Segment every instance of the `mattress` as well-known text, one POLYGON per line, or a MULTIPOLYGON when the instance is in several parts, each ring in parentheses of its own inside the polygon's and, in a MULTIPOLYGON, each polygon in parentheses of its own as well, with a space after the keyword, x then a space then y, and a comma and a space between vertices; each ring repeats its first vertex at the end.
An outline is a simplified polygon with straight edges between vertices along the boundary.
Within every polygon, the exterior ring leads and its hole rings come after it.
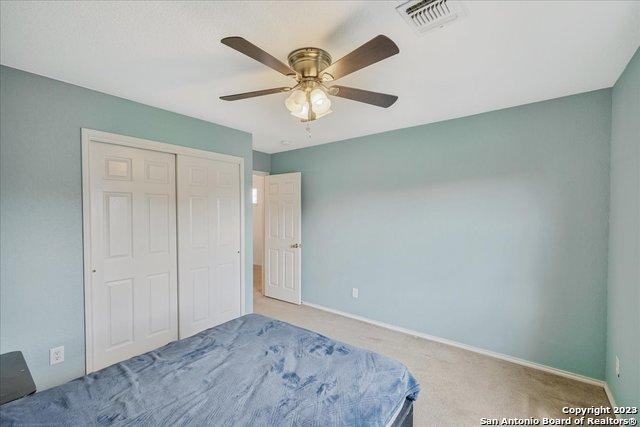
POLYGON ((382 355, 335 341, 320 334, 260 315, 250 314, 85 376, 62 385, 0 406, 0 425, 44 424, 87 425, 195 425, 256 425, 260 426, 329 425, 377 426, 391 425, 407 399, 416 400, 420 385, 403 364, 382 355))

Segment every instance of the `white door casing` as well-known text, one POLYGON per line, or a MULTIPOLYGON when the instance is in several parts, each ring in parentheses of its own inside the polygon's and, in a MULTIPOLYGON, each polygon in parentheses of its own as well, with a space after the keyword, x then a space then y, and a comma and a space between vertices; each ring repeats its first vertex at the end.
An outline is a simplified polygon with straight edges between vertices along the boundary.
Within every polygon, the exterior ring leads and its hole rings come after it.
POLYGON ((240 261, 240 169, 238 164, 195 157, 178 155, 177 160, 179 252, 179 299, 180 335, 181 339, 240 316, 242 303, 240 261))
POLYGON ((90 209, 91 239, 91 298, 92 324, 87 326, 92 328, 92 369, 97 370, 161 346, 178 338, 177 301, 176 197, 175 188, 175 155, 97 142, 90 142, 89 147, 90 209))
POLYGON ((284 174, 271 175, 265 176, 265 240, 264 263, 264 291, 266 296, 301 305, 301 174, 297 172, 284 174))
POLYGON ((253 212, 253 264, 256 265, 263 266, 264 238, 264 183, 266 174, 259 174, 254 171, 252 187, 257 191, 257 204, 252 204, 253 212))

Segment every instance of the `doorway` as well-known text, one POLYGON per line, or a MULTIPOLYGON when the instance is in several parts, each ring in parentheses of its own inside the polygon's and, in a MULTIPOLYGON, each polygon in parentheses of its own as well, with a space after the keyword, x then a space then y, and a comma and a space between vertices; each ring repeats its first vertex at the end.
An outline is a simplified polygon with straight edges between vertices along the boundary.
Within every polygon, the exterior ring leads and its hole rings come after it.
POLYGON ((301 174, 297 172, 272 175, 254 171, 252 190, 253 223, 254 285, 254 297, 269 297, 296 304, 302 304, 301 282, 301 174))

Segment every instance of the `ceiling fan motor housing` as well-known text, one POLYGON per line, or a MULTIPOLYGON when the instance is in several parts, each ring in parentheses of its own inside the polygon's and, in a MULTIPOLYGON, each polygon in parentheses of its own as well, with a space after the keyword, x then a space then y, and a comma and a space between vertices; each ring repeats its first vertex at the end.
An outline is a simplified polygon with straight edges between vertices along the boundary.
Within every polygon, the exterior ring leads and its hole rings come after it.
POLYGON ((299 73, 302 78, 317 78, 320 72, 328 67, 332 63, 332 59, 329 53, 323 49, 312 47, 306 47, 292 51, 288 56, 288 60, 290 67, 298 73, 299 73))

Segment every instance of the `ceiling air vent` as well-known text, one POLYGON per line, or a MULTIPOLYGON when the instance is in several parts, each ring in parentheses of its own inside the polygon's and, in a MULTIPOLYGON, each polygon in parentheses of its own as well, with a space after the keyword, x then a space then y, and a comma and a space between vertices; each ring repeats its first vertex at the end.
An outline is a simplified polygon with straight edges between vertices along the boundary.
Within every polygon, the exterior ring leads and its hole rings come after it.
POLYGON ((424 33, 435 28, 441 27, 459 17, 462 10, 458 2, 451 0, 411 0, 395 8, 405 20, 408 23, 419 33, 424 33))

